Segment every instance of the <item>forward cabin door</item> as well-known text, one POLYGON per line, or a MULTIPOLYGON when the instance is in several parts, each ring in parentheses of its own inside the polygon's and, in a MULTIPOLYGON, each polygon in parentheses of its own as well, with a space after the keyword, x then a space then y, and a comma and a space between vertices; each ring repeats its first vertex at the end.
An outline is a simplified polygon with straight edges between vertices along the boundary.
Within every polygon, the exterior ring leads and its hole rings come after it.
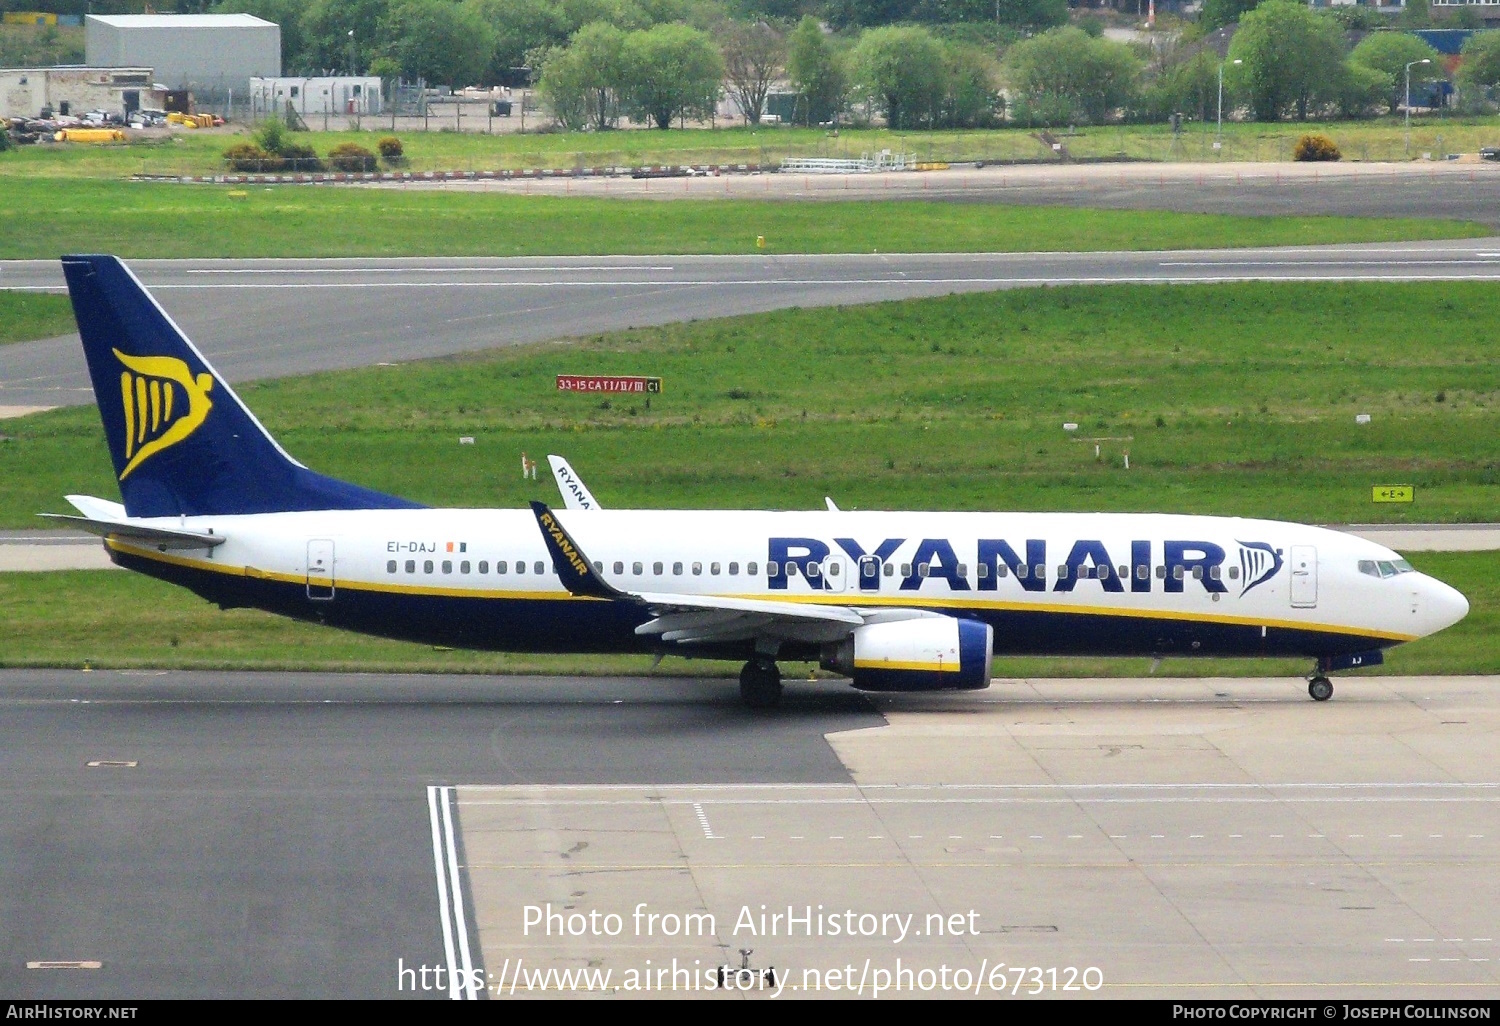
POLYGON ((839 593, 846 591, 849 570, 848 561, 841 553, 826 558, 822 565, 822 573, 827 590, 839 593))
POLYGON ((335 598, 334 541, 326 539, 315 539, 308 542, 307 552, 306 590, 308 599, 326 601, 335 598))
POLYGON ((1294 607, 1301 608, 1312 608, 1317 606, 1318 583, 1316 547, 1312 546, 1294 545, 1291 549, 1290 563, 1291 567, 1290 605, 1294 607))

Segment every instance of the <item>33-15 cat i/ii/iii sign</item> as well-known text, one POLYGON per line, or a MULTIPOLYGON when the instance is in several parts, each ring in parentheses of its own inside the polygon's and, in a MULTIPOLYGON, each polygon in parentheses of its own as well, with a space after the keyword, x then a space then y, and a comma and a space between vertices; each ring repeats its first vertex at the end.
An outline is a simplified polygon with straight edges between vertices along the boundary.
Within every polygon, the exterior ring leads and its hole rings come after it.
POLYGON ((615 393, 661 393, 663 380, 659 377, 635 376, 577 375, 557 375, 557 388, 561 391, 596 392, 615 393))

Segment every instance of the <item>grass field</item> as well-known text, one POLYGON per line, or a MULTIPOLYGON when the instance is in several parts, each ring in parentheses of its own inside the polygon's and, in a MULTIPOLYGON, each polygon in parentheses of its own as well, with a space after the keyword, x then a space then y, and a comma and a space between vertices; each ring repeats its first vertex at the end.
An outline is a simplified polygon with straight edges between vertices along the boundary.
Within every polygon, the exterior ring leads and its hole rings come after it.
POLYGON ((50 337, 68 333, 76 330, 70 303, 67 296, 0 290, 0 344, 50 337))
POLYGON ((886 252, 1161 249, 1477 237, 1493 233, 1488 227, 1460 221, 1321 217, 1248 217, 1144 211, 1115 211, 918 202, 801 203, 734 201, 635 201, 339 188, 251 189, 234 198, 227 187, 82 180, 11 179, 0 190, 0 222, 25 225, 24 230, 0 233, 0 258, 52 259, 65 252, 109 252, 128 257, 253 257, 753 253, 761 235, 769 253, 886 252))
MULTIPOLYGON (((728 163, 773 166, 788 156, 854 157, 887 149, 926 161, 1050 161, 1058 158, 1035 130, 1023 127, 980 131, 895 132, 879 129, 824 130, 781 127, 672 131, 637 130, 609 132, 528 134, 439 131, 444 122, 434 119, 428 132, 398 130, 406 151, 405 170, 480 170, 728 163)), ((1328 123, 1225 123, 1222 148, 1213 150, 1214 125, 1190 122, 1178 136, 1165 125, 1108 126, 1052 131, 1075 159, 1122 158, 1159 161, 1289 161, 1298 138, 1310 131, 1328 135, 1341 147, 1346 160, 1397 161, 1455 153, 1476 153, 1480 148, 1500 145, 1500 125, 1492 118, 1416 118, 1407 145, 1405 125, 1397 118, 1328 123)), ((30 146, 0 156, 0 176, 44 176, 122 177, 138 173, 192 175, 222 173, 222 151, 242 137, 243 128, 205 132, 174 132, 170 137, 143 139, 123 146, 30 146)), ((353 141, 370 148, 391 130, 367 119, 368 131, 314 131, 298 136, 322 155, 337 143, 353 141)), ((468 129, 486 124, 466 118, 468 129)))
MULTIPOLYGON (((120 668, 280 669, 385 672, 643 674, 651 662, 647 656, 545 656, 466 652, 370 638, 248 610, 223 611, 184 590, 134 574, 106 571, 0 574, 0 617, 6 625, 0 665, 120 668)), ((1500 647, 1493 642, 1500 625, 1500 553, 1416 554, 1413 564, 1460 589, 1472 603, 1469 617, 1441 634, 1396 648, 1377 674, 1500 673, 1500 647)), ((995 677, 1086 676, 1144 676, 1150 668, 1148 659, 1001 657, 994 662, 995 677)), ((1308 662, 1294 659, 1167 659, 1156 672, 1171 676, 1254 675, 1276 676, 1306 673, 1308 662)), ((656 672, 675 675, 728 676, 738 673, 739 664, 672 659, 656 672)), ((788 675, 810 671, 808 664, 784 666, 788 675)))
MULTIPOLYGON (((621 506, 818 508, 829 494, 846 508, 1144 510, 1273 517, 1309 522, 1493 521, 1500 506, 1500 367, 1493 354, 1500 290, 1483 283, 1194 285, 1048 288, 748 316, 499 350, 474 356, 247 384, 239 392, 290 451, 316 469, 435 505, 519 506, 535 496, 556 497, 551 482, 522 482, 515 471, 520 453, 568 455, 603 504, 621 506), (666 387, 650 402, 556 392, 556 373, 660 374, 666 387), (1415 484, 1412 505, 1371 504, 1372 485, 1415 484), (1074 437, 1061 430, 1065 420, 1082 425, 1074 437)), ((0 451, 0 528, 35 526, 35 512, 62 511, 66 493, 116 494, 96 412, 77 407, 7 421, 0 451)))

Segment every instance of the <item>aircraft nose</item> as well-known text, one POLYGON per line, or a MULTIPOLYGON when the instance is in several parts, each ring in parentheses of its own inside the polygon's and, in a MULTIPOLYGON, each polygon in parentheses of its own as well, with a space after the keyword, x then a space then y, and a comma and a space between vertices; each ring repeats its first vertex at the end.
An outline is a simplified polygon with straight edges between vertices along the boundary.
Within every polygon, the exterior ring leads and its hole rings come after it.
POLYGON ((1426 633, 1436 633, 1459 622, 1467 616, 1470 606, 1465 596, 1454 588, 1438 580, 1424 575, 1420 601, 1426 633))

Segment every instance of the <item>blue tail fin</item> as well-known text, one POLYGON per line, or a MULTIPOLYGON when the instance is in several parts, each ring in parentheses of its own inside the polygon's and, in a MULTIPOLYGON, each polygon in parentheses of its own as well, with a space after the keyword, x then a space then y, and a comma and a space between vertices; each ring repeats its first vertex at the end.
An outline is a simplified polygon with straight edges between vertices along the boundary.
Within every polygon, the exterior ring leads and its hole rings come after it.
POLYGON ((283 451, 124 264, 111 255, 64 256, 62 262, 99 409, 127 514, 136 517, 256 513, 303 510, 419 508, 419 504, 338 481, 310 471, 283 451))

